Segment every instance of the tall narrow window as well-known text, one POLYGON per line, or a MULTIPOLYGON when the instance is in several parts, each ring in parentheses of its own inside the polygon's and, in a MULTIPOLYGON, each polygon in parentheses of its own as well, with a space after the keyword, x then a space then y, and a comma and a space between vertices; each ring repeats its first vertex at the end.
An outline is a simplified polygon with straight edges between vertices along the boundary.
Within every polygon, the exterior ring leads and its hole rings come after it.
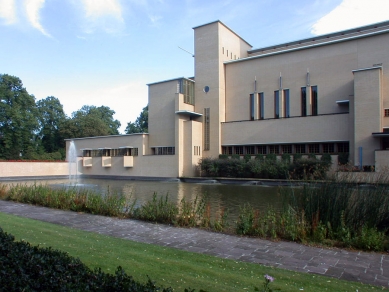
POLYGON ((259 119, 264 119, 264 93, 262 92, 260 93, 259 94, 259 103, 258 101, 259 108, 258 113, 259 111, 259 119))
POLYGON ((318 115, 318 91, 317 86, 312 86, 311 89, 312 105, 312 115, 314 116, 318 115))
POLYGON ((254 104, 255 94, 253 93, 254 94, 250 94, 250 120, 254 120, 255 118, 254 108, 254 104))
POLYGON ((301 116, 305 117, 306 115, 307 117, 307 102, 306 91, 306 87, 302 87, 301 90, 301 116))
POLYGON ((286 89, 282 92, 284 92, 284 116, 285 118, 289 118, 290 116, 290 109, 288 108, 290 108, 289 104, 290 106, 289 97, 289 89, 286 89))
POLYGON ((205 108, 204 111, 204 150, 210 150, 210 108, 205 108))
POLYGON ((275 111, 274 118, 278 119, 279 117, 280 112, 279 111, 279 104, 280 106, 279 99, 279 91, 274 91, 274 103, 275 111))

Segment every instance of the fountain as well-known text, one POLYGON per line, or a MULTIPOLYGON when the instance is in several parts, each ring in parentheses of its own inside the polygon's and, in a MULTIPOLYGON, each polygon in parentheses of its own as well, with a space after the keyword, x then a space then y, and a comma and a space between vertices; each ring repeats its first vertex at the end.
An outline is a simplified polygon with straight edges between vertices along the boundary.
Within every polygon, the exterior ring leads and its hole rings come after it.
POLYGON ((70 143, 68 151, 68 158, 69 176, 69 181, 70 183, 78 181, 77 180, 77 174, 78 176, 77 167, 77 157, 76 148, 74 142, 75 141, 70 141, 70 143))

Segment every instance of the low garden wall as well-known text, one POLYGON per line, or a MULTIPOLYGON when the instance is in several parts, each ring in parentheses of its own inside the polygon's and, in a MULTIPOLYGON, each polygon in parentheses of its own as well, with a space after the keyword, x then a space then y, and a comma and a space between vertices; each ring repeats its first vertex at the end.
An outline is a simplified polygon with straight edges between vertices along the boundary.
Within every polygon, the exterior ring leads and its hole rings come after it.
POLYGON ((0 161, 0 179, 12 178, 21 177, 39 177, 62 176, 67 176, 69 173, 68 167, 68 163, 63 161, 59 162, 33 161, 35 162, 17 161, 0 161))

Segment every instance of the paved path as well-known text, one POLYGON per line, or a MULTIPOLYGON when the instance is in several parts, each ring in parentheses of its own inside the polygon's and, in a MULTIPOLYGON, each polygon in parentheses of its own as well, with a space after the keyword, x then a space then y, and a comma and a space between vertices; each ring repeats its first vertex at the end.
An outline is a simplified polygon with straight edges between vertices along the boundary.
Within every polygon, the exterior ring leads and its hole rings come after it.
POLYGON ((219 257, 261 264, 301 272, 314 273, 335 278, 366 283, 385 287, 389 287, 389 254, 384 254, 346 251, 339 249, 330 249, 310 247, 295 243, 279 241, 275 242, 260 239, 235 236, 209 232, 204 230, 196 229, 179 228, 127 219, 121 219, 52 209, 5 201, 0 200, 0 212, 8 213, 24 217, 52 223, 130 240, 166 246, 192 252, 202 253, 219 257))

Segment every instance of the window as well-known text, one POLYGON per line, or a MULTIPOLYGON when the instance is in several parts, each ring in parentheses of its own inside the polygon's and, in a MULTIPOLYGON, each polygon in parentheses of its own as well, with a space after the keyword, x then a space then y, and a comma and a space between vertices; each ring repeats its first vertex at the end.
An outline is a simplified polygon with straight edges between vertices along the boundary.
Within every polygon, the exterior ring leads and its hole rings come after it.
POLYGON ((317 116, 318 114, 318 91, 317 86, 312 86, 311 88, 312 106, 312 116, 317 116))
POLYGON ((290 117, 289 102, 289 89, 285 89, 284 91, 283 89, 284 95, 284 116, 285 118, 289 118, 290 117))
POLYGON ((385 117, 389 117, 389 108, 385 108, 384 111, 384 115, 385 117))
POLYGON ((282 153, 292 153, 292 145, 282 145, 282 153))
POLYGON ((181 79, 179 82, 179 93, 183 94, 184 96, 184 103, 194 105, 195 102, 194 97, 194 82, 190 80, 185 79, 181 79))
MULTIPOLYGON (((175 147, 154 147, 153 150, 153 154, 156 155, 174 155, 175 153, 175 147)), ((136 147, 135 149, 137 149, 136 147)), ((136 156, 135 154, 134 156, 136 156)))
POLYGON ((307 104, 306 91, 306 87, 302 87, 301 90, 301 116, 303 116, 303 117, 307 116, 307 104))
POLYGON ((279 145, 270 145, 269 148, 269 153, 279 154, 279 145))
POLYGON ((258 104, 259 108, 258 111, 259 115, 259 119, 264 119, 264 93, 262 92, 260 93, 259 94, 259 100, 258 104))
POLYGON ((91 151, 93 150, 89 149, 84 149, 82 150, 83 154, 83 157, 91 157, 91 151))
POLYGON ((102 149, 102 156, 106 156, 107 157, 111 156, 111 149, 102 149))
POLYGON ((205 108, 204 111, 204 150, 210 150, 210 108, 205 108))
MULTIPOLYGON (((200 146, 194 146, 194 155, 196 156, 200 156, 200 146)), ((223 148, 223 153, 224 151, 224 146, 223 148)))
POLYGON ((332 153, 336 152, 334 150, 334 143, 324 143, 323 146, 323 153, 332 153))
POLYGON ((262 146, 257 146, 257 153, 260 154, 267 154, 267 149, 266 145, 260 145, 262 146))
POLYGON ((345 142, 341 143, 337 143, 337 152, 340 153, 348 153, 349 151, 349 144, 348 142, 345 142))
POLYGON ((243 146, 236 146, 234 147, 235 149, 235 154, 243 155, 243 146))
POLYGON ((280 106, 279 99, 279 91, 274 91, 274 103, 275 111, 274 118, 278 119, 279 117, 280 112, 279 111, 279 104, 280 106))
POLYGON ((255 154, 255 147, 253 146, 246 146, 245 149, 246 147, 245 151, 246 150, 245 154, 249 154, 251 155, 255 154))
POLYGON ((250 94, 250 120, 254 120, 255 119, 254 104, 255 94, 250 94))
POLYGON ((320 153, 320 144, 309 144, 308 147, 309 153, 320 153))
POLYGON ((306 153, 306 145, 304 144, 295 144, 295 153, 299 153, 302 154, 306 153))
POLYGON ((114 152, 115 150, 115 155, 112 156, 138 156, 138 148, 126 147, 122 147, 119 149, 113 149, 114 152))

